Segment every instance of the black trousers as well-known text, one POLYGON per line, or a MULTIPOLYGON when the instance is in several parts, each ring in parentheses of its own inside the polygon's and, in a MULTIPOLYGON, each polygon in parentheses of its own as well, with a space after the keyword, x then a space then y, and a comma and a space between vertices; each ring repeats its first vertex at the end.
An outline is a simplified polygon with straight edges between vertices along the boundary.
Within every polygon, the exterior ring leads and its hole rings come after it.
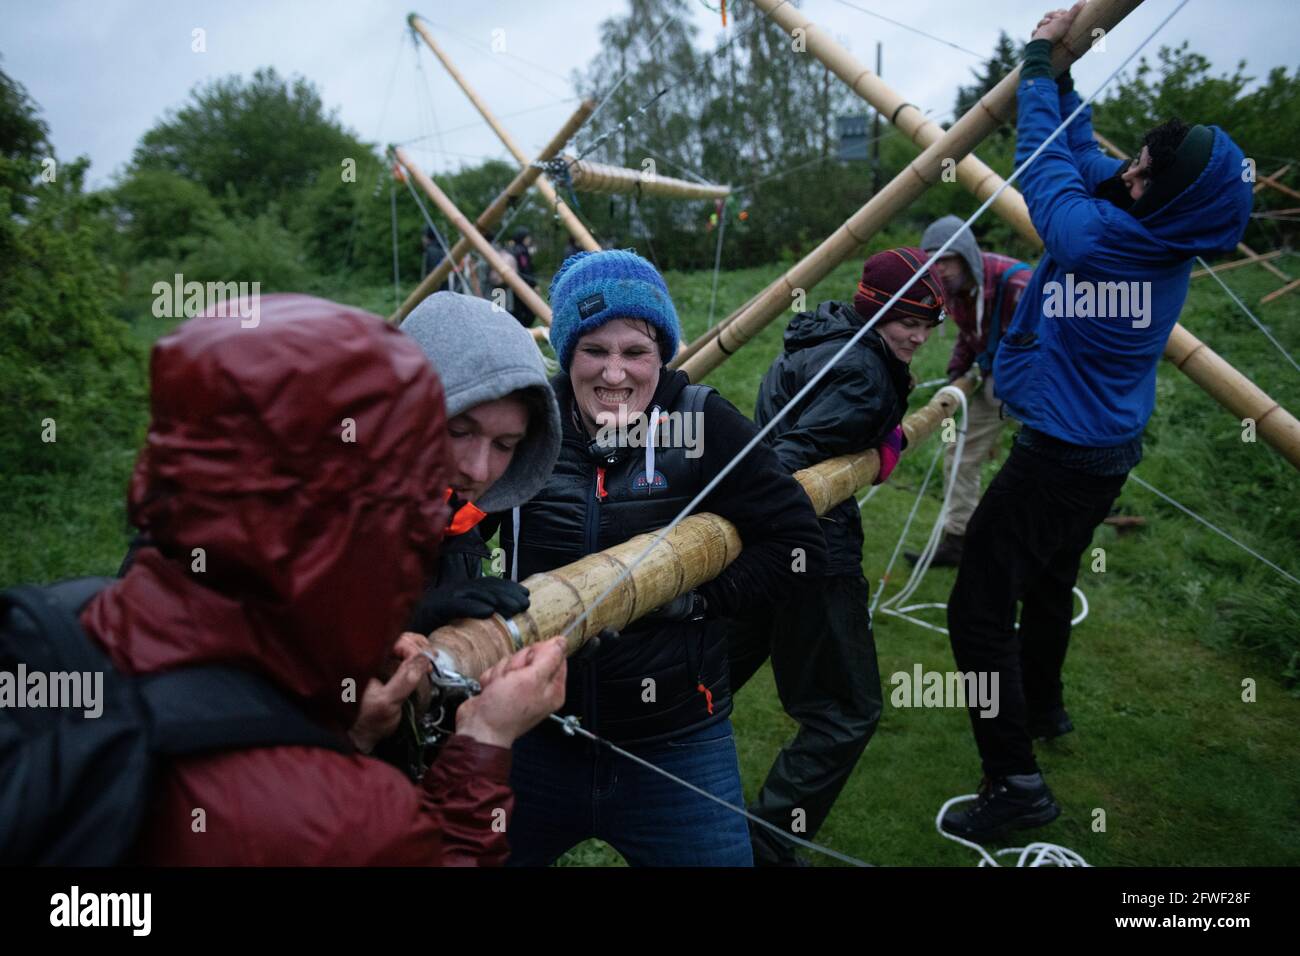
MULTIPOLYGON (((781 750, 749 811, 779 828, 810 840, 821 826, 870 739, 881 715, 882 701, 879 671, 870 618, 867 581, 860 574, 808 579, 789 601, 765 618, 734 622, 729 637, 731 686, 734 694, 759 668, 770 653, 777 690, 785 712, 800 724, 795 737, 781 750)), ((794 844, 750 823, 756 865, 793 862, 794 844)))
POLYGON ((991 777, 1038 772, 1026 723, 1031 714, 1042 714, 1062 705, 1061 673, 1069 641, 1073 611, 1072 590, 1078 575, 1080 559, 1091 542, 1094 530, 1108 514, 1128 475, 1096 476, 1073 471, 1015 445, 1009 457, 984 494, 968 526, 960 567, 948 604, 948 623, 955 662, 962 672, 998 673, 999 708, 995 717, 981 717, 978 705, 968 709, 985 774, 991 777), (1017 604, 1021 606, 1019 631, 1015 628, 1017 604))

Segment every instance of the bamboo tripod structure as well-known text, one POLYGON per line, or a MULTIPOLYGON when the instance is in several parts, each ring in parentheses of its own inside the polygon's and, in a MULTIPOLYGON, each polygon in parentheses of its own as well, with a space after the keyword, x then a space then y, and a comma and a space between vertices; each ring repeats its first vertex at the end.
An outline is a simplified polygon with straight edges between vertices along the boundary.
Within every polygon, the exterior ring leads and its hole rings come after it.
MULTIPOLYGON (((481 98, 438 45, 417 14, 412 13, 407 17, 409 26, 417 32, 523 169, 528 167, 529 160, 515 141, 495 117, 481 98)), ((554 210, 578 245, 589 251, 600 251, 600 245, 568 206, 560 200, 551 184, 544 179, 537 179, 536 186, 554 210)))
MULTIPOLYGON (((598 597, 651 544, 654 534, 644 534, 554 570, 533 575, 521 582, 530 590, 529 610, 512 618, 462 619, 435 630, 429 637, 433 647, 449 653, 459 673, 476 678, 495 662, 509 656, 519 646, 540 642, 561 633, 593 605, 598 597)), ((681 520, 567 638, 567 653, 572 654, 593 635, 605 628, 621 629, 643 615, 720 574, 740 553, 743 545, 733 524, 716 515, 702 512, 681 520)), ((836 457, 794 474, 820 516, 873 480, 879 472, 879 454, 873 449, 861 453, 836 457)), ((905 418, 902 424, 911 450, 923 443, 957 407, 957 397, 941 392, 925 406, 905 418)), ((952 386, 970 394, 972 380, 964 377, 952 386)))
MULTIPOLYGON (((538 165, 528 164, 476 219, 475 227, 481 233, 491 230, 500 222, 510 207, 516 203, 537 180, 543 171, 538 165)), ((410 311, 444 282, 452 271, 453 263, 459 262, 471 249, 471 241, 463 236, 450 250, 450 255, 434 268, 389 318, 390 322, 399 323, 410 311)), ((554 158, 591 115, 596 106, 594 100, 583 100, 579 107, 537 156, 536 163, 554 158)))
MULTIPOLYGON (((550 308, 532 288, 527 285, 512 265, 507 262, 424 171, 411 160, 400 147, 392 147, 392 154, 477 252, 482 256, 510 287, 519 298, 549 327, 552 315, 550 308)), ((545 329, 531 329, 534 338, 545 337, 545 329)))
MULTIPOLYGON (((842 47, 789 4, 771 0, 753 0, 789 33, 802 28, 807 50, 882 112, 888 111, 896 125, 907 130, 923 152, 832 235, 765 290, 679 366, 694 381, 699 381, 787 308, 796 289, 810 289, 940 177, 942 160, 956 160, 957 179, 985 200, 1004 182, 993 170, 968 155, 980 141, 1010 117, 1019 80, 1019 66, 945 132, 912 109, 842 47)), ((1166 346, 1165 357, 1235 415, 1255 420, 1257 434, 1300 470, 1300 422, 1182 326, 1176 325, 1166 346)), ((1141 0, 1094 0, 1082 9, 1068 36, 1053 49, 1053 65, 1059 72, 1088 51, 1094 29, 1111 30, 1140 4, 1141 0)), ((1022 196, 1008 187, 992 207, 1027 238, 1041 246, 1022 196)))

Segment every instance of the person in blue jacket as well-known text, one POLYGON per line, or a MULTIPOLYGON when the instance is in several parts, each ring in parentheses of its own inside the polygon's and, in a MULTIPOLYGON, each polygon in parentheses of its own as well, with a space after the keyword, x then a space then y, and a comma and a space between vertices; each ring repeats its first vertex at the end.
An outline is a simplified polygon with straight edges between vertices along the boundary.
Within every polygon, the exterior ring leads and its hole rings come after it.
MULTIPOLYGON (((1032 738, 1059 736, 1073 729, 1062 702, 1061 673, 1069 640, 1078 563, 1142 453, 1142 433, 1154 407, 1157 366, 1187 294, 1193 259, 1234 249, 1248 224, 1252 195, 1242 151, 1222 129, 1168 121, 1146 133, 1140 156, 1131 162, 1106 158, 1093 141, 1090 110, 1085 108, 1021 175, 1022 192, 1046 250, 1025 291, 995 359, 994 376, 1008 413, 1023 423, 1011 453, 972 516, 948 611, 951 646, 960 671, 998 675, 1000 707, 968 710, 985 773, 978 800, 951 809, 941 822, 945 830, 974 840, 1048 823, 1061 813, 1035 762, 1032 738)), ((1049 54, 1083 6, 1044 15, 1026 48, 1019 82, 1016 163, 1024 162, 1080 103, 1067 73, 1054 83, 1049 54)))

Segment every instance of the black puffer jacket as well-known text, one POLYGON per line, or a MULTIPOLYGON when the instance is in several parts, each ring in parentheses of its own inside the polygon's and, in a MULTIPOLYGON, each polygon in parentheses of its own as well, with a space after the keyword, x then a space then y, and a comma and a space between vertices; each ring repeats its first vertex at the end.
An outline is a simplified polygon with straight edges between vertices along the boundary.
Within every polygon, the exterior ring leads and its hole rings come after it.
MULTIPOLYGON (((698 588, 708 603, 709 620, 634 623, 590 657, 571 663, 564 713, 578 715, 587 729, 621 743, 667 739, 723 719, 731 710, 725 635, 718 617, 732 617, 780 602, 791 592, 800 562, 794 549, 802 549, 808 573, 817 574, 825 561, 824 545, 809 499, 767 448, 760 443, 695 510, 722 515, 738 527, 744 551, 719 577, 698 588), (649 700, 647 678, 654 680, 654 701, 649 700)), ((689 386, 684 373, 663 369, 651 404, 666 412, 703 408, 703 428, 697 457, 688 457, 685 448, 656 448, 652 480, 647 482, 645 446, 600 451, 575 421, 574 397, 566 375, 552 380, 561 413, 563 445, 553 474, 541 492, 520 509, 519 579, 575 561, 581 557, 665 526, 716 475, 755 434, 755 426, 714 390, 689 386)), ((508 565, 514 553, 512 520, 507 514, 501 524, 508 565)))
MULTIPOLYGON (((908 365, 895 357, 873 327, 821 380, 811 393, 787 413, 766 439, 785 468, 792 473, 827 459, 876 447, 905 416, 911 379, 908 365)), ((815 312, 803 312, 791 320, 784 337, 785 351, 773 362, 760 387, 754 419, 760 427, 769 422, 866 322, 850 304, 824 301, 815 312)), ((827 574, 855 574, 860 572, 863 541, 860 513, 855 500, 851 497, 820 518, 828 553, 827 574)))
MULTIPOLYGON (((427 634, 446 623, 436 613, 433 606, 440 592, 446 591, 472 580, 483 577, 481 561, 491 556, 485 544, 483 531, 490 538, 493 532, 488 518, 484 522, 459 533, 448 532, 441 548, 435 574, 427 580, 425 588, 408 621, 407 629, 422 634, 427 634)), ((462 505, 454 497, 452 501, 453 513, 462 505)))

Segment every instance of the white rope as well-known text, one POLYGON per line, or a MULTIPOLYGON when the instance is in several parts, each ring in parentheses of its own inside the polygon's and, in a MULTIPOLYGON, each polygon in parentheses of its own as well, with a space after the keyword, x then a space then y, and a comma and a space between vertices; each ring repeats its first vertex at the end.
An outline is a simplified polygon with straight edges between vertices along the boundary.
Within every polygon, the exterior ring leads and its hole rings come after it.
POLYGON ((1210 274, 1242 311, 1269 340, 1288 361, 1296 371, 1300 373, 1300 366, 1292 356, 1217 273, 1212 270, 1207 262, 1201 257, 1197 255, 1196 260, 1204 268, 1208 270, 1210 274))
POLYGON ((1019 867, 1059 866, 1064 867, 1091 867, 1078 852, 1062 846, 1045 842, 1035 842, 1023 847, 1004 848, 991 855, 982 845, 945 831, 939 824, 949 808, 959 803, 978 799, 977 793, 952 797, 942 805, 935 819, 935 827, 939 834, 947 839, 978 852, 981 856, 980 867, 1002 867, 995 857, 1019 854, 1014 866, 1019 867))
MULTIPOLYGON (((954 385, 947 385, 937 391, 935 398, 947 392, 955 396, 959 401, 961 412, 961 427, 957 429, 954 457, 940 509, 932 528, 927 543, 903 588, 887 601, 880 605, 888 614, 891 607, 908 598, 914 593, 928 569, 942 534, 944 521, 949 511, 952 495, 956 485, 956 474, 963 457, 968 426, 969 410, 967 397, 963 391, 954 385)), ((899 553, 896 546, 895 557, 899 553)), ((939 447, 943 450, 943 442, 939 447)))
POLYGON ((723 199, 719 213, 718 232, 715 254, 715 265, 713 273, 710 306, 707 324, 707 328, 712 329, 715 311, 720 265, 723 243, 723 238, 727 221, 727 210, 728 200, 723 199))
POLYGON ((745 808, 736 806, 684 779, 582 728, 574 716, 562 717, 551 713, 548 718, 560 724, 566 734, 572 736, 576 734, 606 747, 612 751, 740 815, 777 835, 802 847, 857 867, 870 867, 872 864, 796 836, 749 812, 745 808))
POLYGON ((882 596, 885 584, 901 550, 903 542, 919 508, 924 492, 928 486, 936 465, 944 450, 943 444, 939 444, 936 449, 905 523, 876 591, 870 610, 874 614, 882 596))
MULTIPOLYGON (((962 410, 962 425, 958 430, 953 462, 949 470, 944 497, 926 543, 902 589, 886 601, 881 602, 884 589, 927 487, 935 464, 944 447, 940 445, 903 528, 877 589, 871 608, 873 615, 878 607, 881 613, 900 618, 922 627, 946 635, 950 632, 946 627, 934 625, 915 616, 912 612, 924 610, 947 610, 947 602, 927 602, 901 606, 901 602, 911 597, 920 586, 938 548, 956 481, 957 472, 963 457, 969 411, 965 394, 952 384, 938 390, 935 396, 949 390, 960 397, 962 410)), ((1085 594, 1076 586, 1072 591, 1080 599, 1081 611, 1071 621, 1071 626, 1078 626, 1089 614, 1089 605, 1085 594)), ((1018 622, 1013 625, 1018 629, 1018 622)))
POLYGON ((1150 41, 1190 0, 1182 0, 1087 98, 1083 100, 989 196, 961 226, 927 260, 904 284, 805 384, 750 440, 678 514, 667 526, 654 534, 649 544, 581 614, 564 629, 563 636, 567 637, 591 615, 655 549, 674 528, 692 512, 766 435, 771 432, 792 408, 799 407, 800 402, 861 339, 930 269, 933 263, 942 258, 963 231, 967 231, 996 201, 1067 127, 1128 65, 1150 41))
POLYGON ((1166 501, 1237 546, 1244 551, 1276 571, 1293 584, 1300 585, 1300 579, 1285 570, 1249 547, 1228 533, 1197 514, 1178 502, 1168 495, 1158 490, 1135 474, 1130 473, 1129 478, 1166 501))

